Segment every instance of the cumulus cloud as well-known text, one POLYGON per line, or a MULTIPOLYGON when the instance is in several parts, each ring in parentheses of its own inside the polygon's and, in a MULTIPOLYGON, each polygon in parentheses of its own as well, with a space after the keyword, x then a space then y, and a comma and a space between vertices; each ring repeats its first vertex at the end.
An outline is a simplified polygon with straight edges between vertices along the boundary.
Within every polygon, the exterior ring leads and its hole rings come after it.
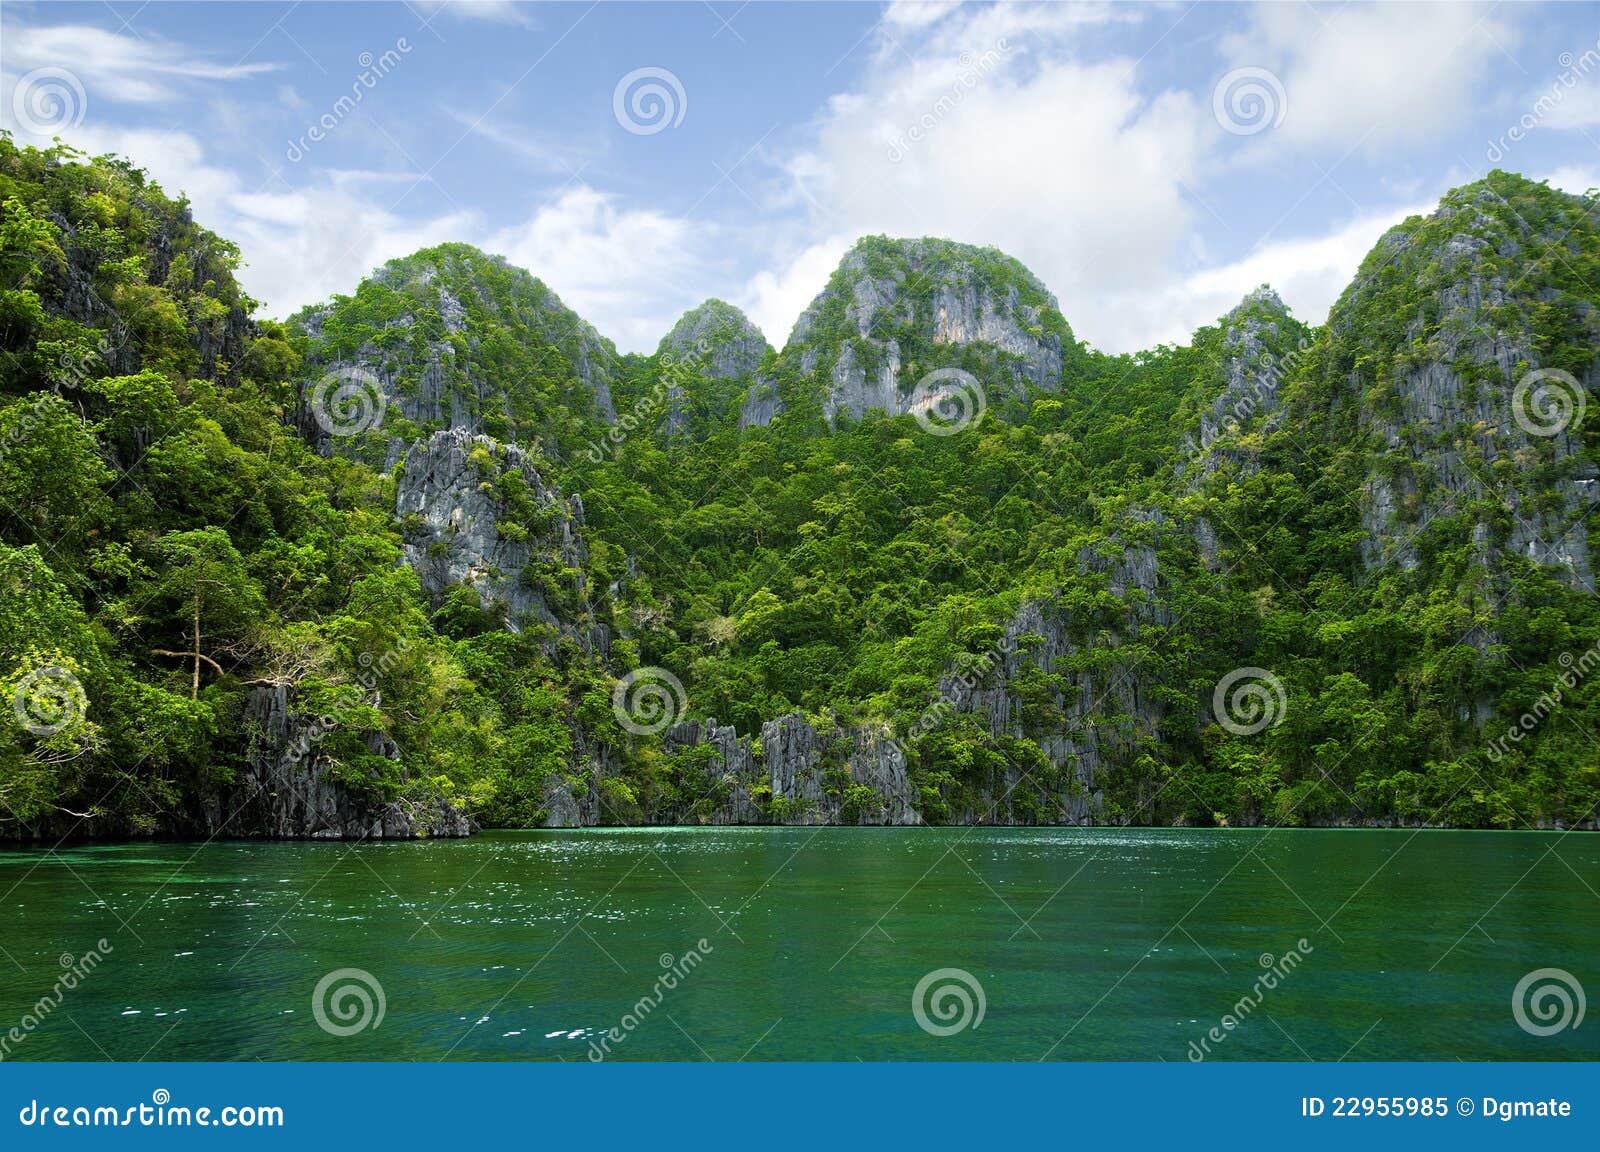
MULTIPOLYGON (((1071 33, 1089 18, 1123 18, 1123 10, 1045 6, 962 11, 933 21, 898 18, 893 34, 900 39, 866 73, 863 87, 833 97, 808 144, 783 161, 798 200, 808 206, 812 237, 832 237, 797 244, 786 265, 764 272, 746 289, 764 329, 776 339, 787 332, 805 301, 803 283, 843 238, 881 232, 897 235, 936 235, 997 248, 1020 257, 1063 298, 1073 319, 1096 327, 1106 291, 1159 283, 1192 223, 1183 187, 1196 173, 1209 116, 1188 93, 1141 94, 1132 59, 1080 61, 1064 48, 1071 33)), ((826 273, 811 280, 810 294, 820 289, 826 273)))
POLYGON ((1117 326, 1105 332, 1105 346, 1118 350, 1131 350, 1161 343, 1185 343, 1196 328, 1215 322, 1258 285, 1270 284, 1302 322, 1321 325, 1339 294, 1350 283, 1363 259, 1385 231, 1412 215, 1432 211, 1432 202, 1418 202, 1360 214, 1323 235, 1267 242, 1239 259, 1194 271, 1155 293, 1121 295, 1114 300, 1117 326))
POLYGON ((238 277, 248 293, 261 302, 267 315, 285 316, 305 304, 352 291, 365 273, 390 259, 429 245, 482 233, 483 226, 476 214, 460 211, 429 218, 404 217, 382 206, 399 196, 395 186, 405 174, 350 171, 323 171, 311 186, 295 190, 276 178, 260 184, 245 183, 234 170, 210 161, 201 142, 185 132, 113 131, 87 127, 74 133, 72 144, 94 154, 114 150, 133 157, 170 195, 187 194, 196 220, 241 246, 245 264, 238 277), (386 195, 374 194, 375 185, 387 188, 386 195))
MULTIPOLYGON (((1246 201, 1216 191, 1237 188, 1241 161, 1263 172, 1284 159, 1386 163, 1408 142, 1442 136, 1478 114, 1491 89, 1481 78, 1516 39, 1511 19, 1495 9, 1453 5, 1359 7, 1262 6, 1229 13, 1226 32, 1180 48, 1167 39, 1189 12, 1120 4, 954 6, 901 0, 836 64, 839 89, 805 124, 786 124, 740 176, 762 201, 749 212, 679 219, 654 202, 619 195, 582 161, 600 145, 532 136, 513 119, 490 122, 450 107, 429 108, 545 181, 528 204, 490 217, 476 196, 430 203, 412 192, 421 174, 387 129, 353 117, 336 148, 290 169, 238 142, 272 136, 244 113, 273 126, 309 106, 290 77, 260 87, 271 95, 229 115, 222 85, 277 68, 266 63, 232 66, 169 40, 120 36, 89 26, 6 26, 8 69, 76 61, 95 112, 68 139, 94 152, 116 150, 148 168, 169 191, 189 194, 199 220, 242 246, 245 287, 275 316, 353 287, 383 261, 447 239, 474 243, 531 270, 625 350, 650 351, 682 310, 713 294, 735 299, 778 345, 854 239, 866 234, 935 235, 998 248, 1024 261, 1055 293, 1080 336, 1112 352, 1184 339, 1262 281, 1273 283, 1302 318, 1316 323, 1381 232, 1443 187, 1395 172, 1372 206, 1313 231, 1210 257, 1203 242, 1213 214, 1231 222, 1246 201), (1265 66, 1282 80, 1288 103, 1280 125, 1254 138, 1228 137, 1213 116, 1211 69, 1265 66), (166 123, 160 104, 206 85, 216 133, 111 130, 105 112, 137 124, 166 123), (1189 72, 1163 64, 1157 50, 1194 64, 1189 72), (1199 215, 1203 196, 1218 210, 1199 215)), ((462 19, 519 20, 520 9, 490 5, 452 9, 462 19)), ((1592 174, 1569 164, 1554 182, 1587 187, 1592 174)))
POLYGON ((1540 176, 1552 186, 1574 195, 1586 195, 1590 190, 1600 188, 1600 167, 1585 165, 1569 165, 1560 167, 1540 176))
POLYGON ((1251 7, 1249 25, 1222 38, 1223 53, 1235 66, 1268 68, 1282 81, 1286 99, 1283 120, 1270 136, 1271 144, 1324 145, 1341 151, 1358 148, 1380 152, 1456 129, 1467 122, 1486 95, 1480 79, 1492 64, 1511 64, 1502 53, 1517 42, 1517 28, 1492 5, 1445 3, 1347 5, 1329 13, 1310 4, 1264 4, 1251 7))
POLYGON ((729 282, 733 274, 703 254, 717 244, 711 227, 624 205, 618 198, 581 185, 572 186, 515 224, 496 226, 471 207, 430 214, 401 210, 421 175, 415 172, 326 167, 305 173, 304 183, 293 187, 278 172, 258 182, 244 180, 236 169, 212 158, 201 141, 186 131, 114 130, 89 122, 71 131, 69 143, 90 154, 113 152, 134 158, 169 195, 187 195, 197 221, 239 245, 244 259, 239 281, 269 316, 285 317, 303 306, 354 290, 363 276, 389 260, 450 240, 471 243, 534 272, 585 318, 627 351, 651 351, 681 310, 729 282), (707 282, 706 268, 719 268, 722 278, 714 284, 707 282))
POLYGON ((616 197, 582 186, 572 188, 539 209, 527 220, 489 235, 481 245, 536 273, 572 307, 625 350, 652 351, 683 309, 710 294, 704 282, 708 262, 702 257, 716 242, 705 224, 694 224, 650 210, 629 209, 616 197))
POLYGON ((784 263, 782 267, 761 271, 747 284, 738 301, 772 346, 782 347, 798 316, 821 289, 856 237, 840 234, 807 246, 784 263))
POLYGON ((513 0, 435 0, 422 4, 420 9, 430 21, 436 13, 445 12, 458 19, 473 21, 484 21, 515 26, 532 30, 539 26, 530 4, 513 0))
POLYGON ((1384 229, 1428 205, 1422 201, 1373 205, 1318 233, 1272 237, 1245 254, 1214 262, 1203 258, 1193 192, 1239 161, 1266 164, 1294 153, 1324 155, 1330 166, 1352 149, 1374 154, 1462 126, 1478 105, 1482 78, 1517 32, 1490 7, 1468 5, 1356 6, 1329 14, 1305 5, 1264 5, 1247 10, 1243 25, 1219 39, 1219 67, 1265 67, 1282 81, 1288 98, 1282 123, 1239 147, 1212 115, 1210 78, 1195 90, 1163 88, 1141 72, 1142 60, 1084 56, 1084 25, 1143 18, 1134 6, 991 6, 973 10, 934 4, 894 5, 887 9, 863 84, 831 99, 807 144, 785 160, 795 199, 808 205, 810 230, 788 248, 788 256, 750 281, 744 295, 764 329, 777 340, 824 281, 833 256, 861 234, 934 235, 994 246, 1020 258, 1056 293, 1079 335, 1112 352, 1185 339, 1263 281, 1273 284, 1301 318, 1318 323, 1384 229))

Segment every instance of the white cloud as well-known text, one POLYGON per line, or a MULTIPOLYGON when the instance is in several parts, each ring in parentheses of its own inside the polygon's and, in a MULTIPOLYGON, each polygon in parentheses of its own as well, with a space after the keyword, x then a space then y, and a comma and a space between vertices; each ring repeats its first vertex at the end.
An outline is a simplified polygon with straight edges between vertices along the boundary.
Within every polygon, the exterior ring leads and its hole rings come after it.
POLYGON ((459 19, 513 25, 532 30, 540 25, 534 17, 532 5, 518 0, 452 0, 448 3, 440 2, 423 4, 422 9, 430 20, 442 10, 459 19))
MULTIPOLYGON (((242 114, 216 113, 237 130, 212 135, 108 130, 101 111, 120 102, 141 123, 139 106, 276 66, 225 67, 173 42, 133 40, 88 27, 7 28, 7 64, 48 62, 71 50, 97 109, 72 141, 95 152, 114 150, 147 167, 171 193, 187 192, 201 222, 240 244, 248 263, 240 279, 273 316, 352 288, 378 263, 445 239, 472 242, 534 272, 624 350, 650 351, 683 309, 714 293, 741 303, 774 344, 780 344, 851 243, 863 234, 936 235, 998 248, 1024 261, 1057 295, 1080 336, 1110 351, 1185 339, 1263 281, 1274 284, 1303 320, 1318 322, 1384 228, 1405 215, 1400 209, 1367 211, 1309 237, 1274 240, 1218 265, 1207 260, 1194 188, 1212 197, 1212 179, 1240 150, 1212 119, 1210 81, 1199 75, 1189 91, 1164 90, 1138 47, 1106 59, 1110 30, 1088 26, 1148 19, 1152 9, 1129 5, 993 5, 977 8, 898 3, 859 47, 859 82, 834 96, 776 155, 777 190, 751 170, 748 186, 771 194, 753 217, 686 221, 575 181, 529 208, 490 221, 473 206, 421 208, 411 172, 384 170, 383 148, 349 148, 346 167, 291 167, 263 188, 240 174, 256 169, 238 141, 267 135, 246 130, 242 114)), ((1329 166, 1361 140, 1369 152, 1445 131, 1474 112, 1483 74, 1513 37, 1489 10, 1443 5, 1325 10, 1272 5, 1243 11, 1244 29, 1215 42, 1228 61, 1272 67, 1284 80, 1289 105, 1281 126, 1243 143, 1257 163, 1290 154, 1321 156, 1329 166)), ((480 124, 440 107, 487 141, 563 178, 581 159, 565 141, 528 139, 508 121, 480 124)), ((1398 171, 1374 199, 1407 204, 1431 189, 1432 177, 1411 188, 1398 171)), ((291 78, 271 87, 270 110, 279 117, 306 107, 291 78)), ((1562 187, 1589 187, 1593 174, 1568 165, 1553 178, 1562 187)), ((492 6, 455 15, 505 21, 522 17, 514 7, 492 6)), ((1263 208, 1255 199, 1233 200, 1224 215, 1263 208)), ((1164 25, 1140 41, 1161 44, 1164 25)))
POLYGON ((936 22, 959 6, 960 0, 893 0, 887 6, 882 17, 883 23, 892 27, 917 28, 936 22))
POLYGON ((183 93, 171 80, 232 81, 279 69, 278 63, 223 64, 195 56, 188 47, 146 35, 140 37, 117 35, 91 25, 22 25, 11 23, 6 27, 7 72, 23 72, 42 67, 68 68, 83 82, 91 102, 99 97, 118 102, 151 103, 175 100, 183 93))
POLYGON ((1360 146, 1373 152, 1432 138, 1465 124, 1493 87, 1484 80, 1512 63, 1501 54, 1517 42, 1516 30, 1490 6, 1451 3, 1349 5, 1330 12, 1309 4, 1263 4, 1250 7, 1250 26, 1223 38, 1222 51, 1235 66, 1268 68, 1283 82, 1286 100, 1282 123, 1257 138, 1263 145, 1316 144, 1344 151, 1360 146))
POLYGON ((1574 195, 1584 196, 1590 189, 1600 188, 1600 168, 1580 165, 1571 165, 1558 168, 1535 178, 1548 181, 1551 186, 1574 195))
POLYGON ((626 351, 651 351, 683 310, 711 293, 703 282, 707 261, 702 254, 715 250, 714 229, 652 211, 625 208, 617 198, 584 186, 570 189, 536 211, 527 221, 493 233, 481 245, 534 272, 568 304, 626 351))
MULTIPOLYGON (((1020 258, 1072 307, 1066 313, 1092 333, 1110 325, 1101 308, 1107 291, 1158 284, 1189 229, 1192 214, 1181 188, 1195 178, 1209 118, 1187 94, 1169 92, 1148 99, 1138 91, 1133 60, 1078 62, 1066 48, 1081 22, 1103 14, 1064 6, 963 10, 921 31, 903 20, 894 32, 901 46, 882 53, 860 89, 835 96, 822 116, 809 146, 784 161, 795 195, 810 205, 810 243, 796 245, 789 267, 760 274, 744 293, 769 336, 780 341, 805 303, 827 278, 821 255, 862 234, 933 235, 996 247, 1020 258)), ((1103 17, 1121 18, 1122 11, 1106 9, 1103 17)))
POLYGON ((1580 131, 1600 125, 1600 77, 1580 80, 1571 90, 1555 83, 1542 91, 1530 94, 1528 101, 1528 112, 1536 117, 1540 108, 1549 107, 1550 111, 1539 123, 1558 130, 1580 131))
POLYGON ((1502 149, 1509 151, 1510 136, 1514 131, 1523 135, 1540 128, 1579 132, 1589 135, 1588 130, 1600 125, 1600 54, 1592 47, 1579 56, 1565 52, 1560 59, 1567 62, 1560 72, 1539 77, 1537 84, 1525 93, 1508 113, 1505 133, 1499 142, 1502 149))
POLYGON ((469 134, 479 137, 501 150, 520 157, 539 169, 554 173, 564 173, 569 176, 575 175, 574 167, 568 158, 573 154, 572 148, 552 149, 541 144, 527 132, 502 128, 489 120, 487 115, 471 115, 455 109, 447 109, 447 114, 466 129, 469 134))
POLYGON ((475 212, 455 212, 432 218, 403 218, 387 207, 398 196, 393 187, 401 175, 344 170, 321 173, 309 188, 289 190, 278 180, 263 186, 248 186, 235 172, 210 163, 200 142, 185 132, 113 131, 83 127, 73 134, 73 144, 93 154, 114 150, 137 160, 169 195, 187 194, 197 221, 240 246, 246 262, 238 277, 248 293, 263 304, 263 314, 283 317, 305 304, 354 290, 361 277, 386 261, 425 246, 480 235, 484 227, 475 212), (389 186, 382 198, 364 194, 373 183, 389 186))
POLYGON ((1195 271, 1158 291, 1144 294, 1120 294, 1108 302, 1116 325, 1102 332, 1097 343, 1108 350, 1130 351, 1160 343, 1186 343, 1196 328, 1213 323, 1256 287, 1266 283, 1275 289, 1299 320, 1317 326, 1325 320, 1332 304, 1354 277, 1360 263, 1385 232, 1411 215, 1433 210, 1432 202, 1420 202, 1362 214, 1322 235, 1272 241, 1229 263, 1195 271))
MULTIPOLYGON (((1190 196, 1228 162, 1215 143, 1231 141, 1212 117, 1210 88, 1191 93, 1140 88, 1138 61, 1081 58, 1082 23, 1137 18, 1138 9, 1048 5, 958 10, 923 5, 888 9, 875 63, 861 88, 835 96, 818 122, 811 144, 786 162, 796 195, 810 204, 810 243, 795 243, 792 257, 753 278, 744 294, 763 329, 779 340, 827 276, 833 256, 860 234, 935 235, 997 247, 1023 260, 1056 294, 1079 335, 1107 351, 1130 351, 1187 337, 1225 312, 1261 282, 1271 283, 1302 319, 1319 324, 1384 229, 1430 206, 1407 192, 1317 234, 1265 241, 1247 254, 1208 267, 1190 196)), ((1329 165, 1352 148, 1380 151, 1461 127, 1478 106, 1482 80, 1517 36, 1489 7, 1445 4, 1350 7, 1331 14, 1303 5, 1263 5, 1247 10, 1247 25, 1218 42, 1227 62, 1271 68, 1288 91, 1284 122, 1247 145, 1254 162, 1271 162, 1290 150, 1321 152, 1329 165)))
POLYGON ((737 301, 773 346, 781 348, 799 315, 821 289, 857 237, 840 234, 810 245, 785 262, 782 267, 760 272, 748 283, 737 301))

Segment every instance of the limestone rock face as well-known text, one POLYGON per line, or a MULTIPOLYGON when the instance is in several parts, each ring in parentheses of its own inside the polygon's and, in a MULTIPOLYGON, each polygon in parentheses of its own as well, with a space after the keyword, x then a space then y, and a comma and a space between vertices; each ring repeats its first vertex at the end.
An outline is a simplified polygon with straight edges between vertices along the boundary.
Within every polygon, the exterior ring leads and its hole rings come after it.
MULTIPOLYGON (((678 434, 689 430, 690 414, 697 401, 703 405, 705 399, 690 395, 685 388, 703 380, 723 381, 751 380, 750 393, 768 383, 757 375, 772 349, 759 329, 738 308, 713 298, 684 314, 658 346, 657 361, 661 381, 666 385, 667 412, 664 424, 669 433, 678 434)), ((741 414, 741 427, 770 422, 771 414, 756 422, 741 414)))
MULTIPOLYGON (((707 822, 715 824, 780 823, 794 825, 860 824, 911 825, 922 823, 916 808, 916 790, 909 780, 904 753, 886 728, 877 725, 846 728, 833 723, 820 730, 800 714, 789 714, 763 724, 758 742, 714 721, 685 721, 668 732, 665 745, 669 754, 688 748, 709 748, 704 798, 712 801, 707 822)), ((692 822, 703 804, 667 816, 667 822, 692 822)))
POLYGON ((740 412, 740 430, 758 426, 764 427, 770 424, 774 418, 786 409, 775 383, 768 381, 758 380, 750 386, 740 412))
POLYGON ((387 450, 386 468, 394 466, 408 440, 385 432, 401 419, 425 430, 442 427, 476 433, 487 427, 531 443, 530 418, 520 379, 506 379, 479 355, 489 327, 539 353, 540 372, 568 378, 559 399, 597 420, 617 419, 610 389, 622 363, 614 347, 535 277, 466 245, 451 243, 391 262, 371 275, 352 300, 340 299, 302 311, 291 322, 312 341, 297 420, 302 432, 321 452, 387 450), (329 379, 375 381, 382 398, 382 420, 358 437, 333 434, 317 416, 314 393, 319 383, 329 379))
MULTIPOLYGON (((105 258, 103 234, 86 233, 63 213, 51 209, 44 216, 60 231, 59 245, 66 262, 56 269, 57 279, 45 301, 46 307, 81 324, 103 330, 106 336, 99 344, 97 357, 85 366, 93 374, 132 375, 146 366, 141 356, 142 341, 127 330, 116 307, 96 289, 97 272, 105 258)), ((231 257, 216 248, 217 238, 203 233, 183 242, 193 222, 192 212, 185 206, 169 224, 165 211, 151 211, 149 219, 157 224, 143 247, 144 273, 150 284, 166 283, 177 259, 188 261, 190 285, 233 285, 231 257)), ((236 304, 220 309, 217 315, 191 322, 191 343, 199 359, 199 376, 226 382, 245 357, 249 346, 260 331, 245 309, 236 304)), ((135 190, 132 201, 141 204, 143 194, 135 190)), ((204 293, 216 301, 211 288, 204 293)))
POLYGON ((1225 317, 1222 344, 1223 387, 1208 411, 1202 414, 1197 444, 1201 450, 1210 448, 1223 435, 1252 427, 1259 421, 1270 427, 1280 409, 1282 377, 1300 349, 1283 347, 1283 338, 1289 311, 1275 291, 1266 285, 1252 292, 1225 317))
POLYGON ((488 437, 455 430, 437 433, 411 446, 398 482, 396 513, 404 529, 404 560, 416 570, 425 591, 438 600, 453 587, 467 585, 477 589, 483 607, 500 609, 513 631, 538 620, 591 644, 600 641, 581 617, 588 614, 583 572, 587 554, 581 535, 583 508, 578 497, 567 498, 544 483, 530 456, 516 445, 502 445, 488 437), (556 588, 535 586, 526 570, 537 561, 558 572, 556 588), (506 501, 509 488, 531 507, 532 529, 514 519, 506 501), (569 604, 551 603, 551 596, 558 593, 569 604))
MULTIPOLYGON (((969 807, 949 813, 951 823, 1000 825, 1024 823, 1093 824, 1103 818, 1097 779, 1129 764, 1144 746, 1160 740, 1166 709, 1135 659, 1121 659, 1116 652, 1149 625, 1170 623, 1170 612, 1159 597, 1157 555, 1148 543, 1117 543, 1104 550, 1085 549, 1079 556, 1080 574, 1093 577, 1127 606, 1121 618, 1086 642, 1065 608, 1053 601, 1025 603, 1005 626, 1003 641, 971 663, 950 669, 939 683, 938 698, 904 739, 932 732, 955 716, 972 715, 991 736, 1033 739, 1064 780, 1059 789, 1044 789, 1019 765, 1008 765, 969 807), (1059 675, 1062 688, 1052 690, 1046 715, 1024 707, 1018 683, 1031 669, 1059 675)), ((705 785, 700 805, 661 815, 662 823, 923 824, 921 791, 911 778, 904 743, 882 724, 816 726, 803 715, 790 714, 763 724, 758 742, 714 721, 685 720, 666 733, 667 754, 698 748, 705 757, 705 785)))
POLYGON ((755 376, 771 348, 761 331, 737 308, 722 301, 712 299, 685 313, 659 345, 658 353, 676 361, 697 363, 711 378, 732 379, 755 376))
MULTIPOLYGON (((889 240, 879 237, 862 241, 846 255, 827 286, 798 319, 782 358, 803 376, 819 378, 823 385, 823 412, 831 423, 840 412, 858 418, 872 408, 899 415, 910 411, 917 381, 936 369, 955 366, 971 371, 993 398, 1059 388, 1064 355, 1075 347, 1072 334, 1050 292, 1019 263, 994 251, 940 240, 889 240)), ((763 413, 752 396, 746 405, 752 423, 763 413)))
MULTIPOLYGON (((768 822, 768 817, 753 797, 764 780, 749 739, 740 737, 732 726, 718 726, 714 719, 702 721, 691 719, 674 726, 666 735, 665 746, 669 753, 686 748, 704 747, 710 750, 701 791, 703 795, 714 800, 720 795, 725 798, 712 804, 708 823, 720 825, 760 824, 768 822)), ((673 814, 675 821, 688 822, 695 820, 694 804, 683 812, 673 814)))
MULTIPOLYGON (((992 735, 1028 736, 1038 744, 1051 764, 1068 772, 1067 787, 1046 798, 1051 823, 1093 824, 1101 817, 1097 780, 1130 764, 1142 746, 1159 739, 1166 711, 1137 660, 1120 658, 1117 650, 1138 637, 1142 626, 1170 622, 1169 611, 1158 595, 1158 560, 1149 544, 1127 544, 1106 551, 1085 549, 1078 556, 1080 574, 1100 577, 1108 591, 1128 605, 1120 618, 1099 629, 1092 645, 1077 635, 1071 615, 1055 600, 1025 603, 1006 625, 1005 640, 978 671, 953 670, 941 680, 941 695, 957 712, 977 715, 992 735), (1046 718, 1025 714, 1016 684, 1031 668, 1057 674, 1062 687, 1051 689, 1046 718)), ((1026 781, 1017 766, 1011 766, 978 806, 961 814, 958 823, 1017 823, 1016 797, 1026 781)))
POLYGON ((1586 333, 1586 343, 1600 347, 1600 311, 1554 287, 1541 287, 1516 270, 1562 242, 1562 236, 1541 231, 1509 210, 1487 186, 1453 193, 1422 228, 1401 224, 1379 244, 1377 271, 1365 269, 1329 319, 1335 347, 1367 352, 1373 345, 1370 317, 1383 306, 1384 265, 1428 290, 1421 307, 1397 320, 1405 323, 1403 339, 1379 346, 1382 375, 1373 378, 1358 358, 1347 375, 1347 402, 1355 406, 1374 461, 1361 496, 1362 558, 1370 569, 1391 563, 1408 570, 1419 565, 1418 538, 1439 518, 1468 516, 1480 561, 1492 572, 1502 569, 1505 557, 1518 556, 1545 567, 1571 588, 1595 589, 1586 517, 1600 498, 1600 476, 1583 455, 1576 427, 1557 420, 1553 408, 1572 403, 1580 388, 1585 404, 1600 383, 1600 355, 1576 373, 1554 374, 1541 362, 1536 327, 1554 314, 1586 333))
MULTIPOLYGON (((440 796, 384 801, 360 795, 330 776, 330 765, 318 746, 322 734, 318 719, 296 709, 294 689, 286 685, 252 686, 244 702, 242 724, 245 735, 244 772, 206 804, 195 832, 208 836, 280 839, 412 839, 426 837, 466 837, 476 830, 473 821, 440 796)), ((398 761, 401 753, 388 734, 374 731, 363 736, 371 753, 398 761)))
MULTIPOLYGON (((1183 441, 1178 476, 1186 492, 1200 492, 1207 479, 1227 465, 1240 481, 1260 470, 1254 448, 1246 448, 1246 436, 1268 433, 1282 424, 1285 413, 1281 391, 1286 377, 1310 352, 1309 332, 1292 321, 1285 304, 1274 290, 1264 285, 1250 293, 1222 319, 1222 334, 1217 350, 1220 388, 1183 441)), ((1219 569, 1217 533, 1208 516, 1196 515, 1189 525, 1203 562, 1213 571, 1219 569)))

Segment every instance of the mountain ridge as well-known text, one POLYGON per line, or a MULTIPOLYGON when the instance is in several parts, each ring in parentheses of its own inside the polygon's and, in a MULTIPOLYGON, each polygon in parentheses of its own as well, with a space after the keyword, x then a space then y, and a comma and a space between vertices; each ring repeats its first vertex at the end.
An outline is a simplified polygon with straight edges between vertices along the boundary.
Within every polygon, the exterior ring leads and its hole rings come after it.
POLYGON ((0 569, 9 575, 0 687, 71 715, 0 734, 0 834, 462 835, 472 827, 617 823, 1158 823, 1593 827, 1600 777, 1570 729, 1600 726, 1600 697, 1587 678, 1600 625, 1588 552, 1597 444, 1580 406, 1595 386, 1600 238, 1584 202, 1507 173, 1464 187, 1378 244, 1325 326, 1307 327, 1261 288, 1184 344, 1113 357, 1080 343, 1046 287, 1003 253, 943 241, 864 238, 841 263, 781 350, 723 300, 689 309, 650 355, 622 354, 530 273, 460 244, 425 249, 284 324, 257 318, 230 275, 230 250, 128 166, 0 144, 0 353, 0 569), (1562 387, 1570 408, 1560 428, 1546 424, 1562 387))

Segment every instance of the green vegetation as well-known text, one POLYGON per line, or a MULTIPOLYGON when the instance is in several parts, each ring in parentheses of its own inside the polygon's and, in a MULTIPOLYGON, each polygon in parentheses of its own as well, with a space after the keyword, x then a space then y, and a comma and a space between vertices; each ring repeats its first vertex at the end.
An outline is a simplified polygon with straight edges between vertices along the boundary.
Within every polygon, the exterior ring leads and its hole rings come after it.
MULTIPOLYGON (((1482 428, 1417 426, 1398 382, 1423 363, 1442 363, 1504 410, 1505 377, 1484 367, 1469 333, 1441 332, 1438 300, 1466 265, 1441 261, 1462 219, 1411 220, 1375 250, 1325 329, 1306 329, 1259 297, 1185 346, 1110 357, 1080 346, 1043 287, 1013 259, 929 240, 908 271, 896 242, 872 237, 856 255, 925 304, 941 264, 959 260, 963 280, 1016 298, 1063 359, 1060 389, 1023 388, 1006 352, 932 341, 923 326, 891 319, 873 341, 896 340, 906 382, 935 367, 962 367, 994 388, 983 423, 954 436, 926 436, 910 415, 822 423, 824 375, 849 340, 873 355, 846 313, 849 278, 837 273, 806 334, 821 367, 808 376, 793 351, 767 355, 759 373, 729 380, 671 352, 622 357, 531 276, 463 245, 444 245, 389 264, 354 293, 280 324, 258 318, 233 278, 238 254, 126 162, 0 142, 0 687, 10 696, 40 666, 70 671, 88 707, 49 735, 0 724, 0 836, 71 827, 87 811, 98 834, 167 829, 244 769, 238 718, 252 684, 291 683, 307 711, 341 718, 316 752, 347 788, 376 797, 445 795, 485 824, 539 824, 552 780, 586 793, 593 763, 605 821, 708 820, 730 785, 706 786, 711 752, 624 733, 611 707, 614 676, 651 664, 682 680, 691 712, 753 735, 782 714, 804 713, 830 732, 882 721, 903 741, 925 820, 963 819, 1021 773, 1012 819, 1051 821, 1059 796, 1101 792, 1103 819, 1157 823, 1398 821, 1493 826, 1583 821, 1600 801, 1600 687, 1582 675, 1522 741, 1492 745, 1600 636, 1595 599, 1556 569, 1499 548, 1526 510, 1595 461, 1595 420, 1564 457, 1547 441, 1485 454, 1482 428), (520 576, 557 619, 506 621, 469 586, 430 598, 400 555, 417 527, 396 518, 396 446, 458 423, 526 448, 546 483, 583 499, 581 570, 540 554, 520 576), (991 652, 1030 603, 1068 643, 1009 679, 1016 728, 1001 736, 969 711, 920 726, 951 670, 991 652), (383 426, 314 451, 303 394, 324 372, 359 362, 393 391, 383 426), (1236 667, 1269 668, 1285 686, 1282 723, 1242 736, 1212 722, 1212 687, 1236 667), (1251 365, 1274 383, 1203 449, 1191 442, 1228 378, 1229 331, 1249 320, 1261 334, 1251 365), (1374 474, 1393 483, 1416 562, 1373 563, 1360 496, 1374 474), (739 428, 739 403, 757 381, 776 386, 787 407, 768 427, 739 428), (1446 509, 1436 496, 1457 455, 1494 484, 1446 509), (1160 577, 1144 592, 1116 575, 1128 550, 1150 550, 1160 577), (1093 736, 1109 759, 1097 776, 1049 750, 1093 736), (651 398, 669 376, 688 419, 674 428, 651 398), (361 735, 390 733, 403 758, 372 755, 361 735), (1389 450, 1373 421, 1382 417, 1413 450, 1389 450), (609 436, 611 412, 640 414, 626 435, 609 436)), ((1447 200, 1495 252, 1486 268, 1513 287, 1488 313, 1500 330, 1527 329, 1535 362, 1583 375, 1592 368, 1600 240, 1582 202, 1501 173, 1447 200)), ((525 477, 483 452, 480 481, 499 503, 501 541, 541 541, 558 526, 525 477)), ((826 749, 827 786, 850 818, 875 811, 882 797, 850 778, 845 747, 826 749)), ((750 798, 770 819, 791 814, 770 791, 750 798)))

